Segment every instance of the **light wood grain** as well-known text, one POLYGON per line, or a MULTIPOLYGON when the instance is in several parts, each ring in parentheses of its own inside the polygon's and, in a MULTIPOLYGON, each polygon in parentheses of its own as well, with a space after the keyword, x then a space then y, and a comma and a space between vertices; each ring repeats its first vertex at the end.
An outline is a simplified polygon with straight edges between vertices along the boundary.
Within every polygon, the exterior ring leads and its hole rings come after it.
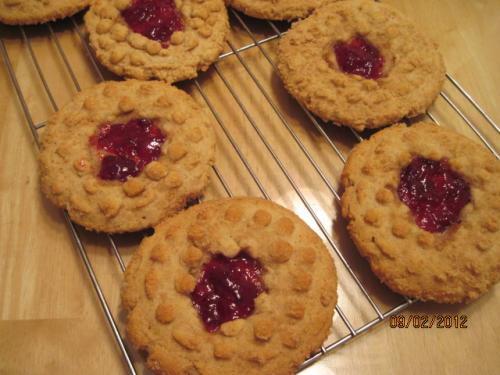
MULTIPOLYGON (((0 375, 43 374, 125 374, 126 370, 83 266, 60 212, 44 199, 39 192, 36 163, 36 148, 21 107, 4 65, 0 69, 0 152, 2 165, 0 175, 0 375)), ((232 56, 219 63, 218 68, 251 116, 251 122, 214 69, 202 75, 199 82, 270 198, 293 209, 319 233, 324 235, 294 189, 294 183, 311 205, 323 227, 338 245, 358 276, 383 311, 397 305, 401 300, 378 283, 347 237, 334 195, 314 170, 274 110, 237 58, 232 56), (288 181, 252 127, 252 121, 269 143, 293 182, 288 181)), ((500 322, 497 318, 500 307, 500 285, 478 301, 468 306, 445 306, 417 303, 404 314, 464 314, 468 316, 468 329, 392 329, 384 323, 327 356, 319 363, 305 370, 303 374, 499 374, 500 322)), ((437 40, 449 71, 499 123, 500 80, 498 38, 500 31, 500 3, 496 0, 469 1, 457 0, 430 1, 390 0, 437 40)), ((314 159, 332 188, 336 189, 343 163, 285 91, 271 66, 258 49, 254 48, 241 54, 251 71, 314 159)), ((0 35, 4 41, 34 122, 43 122, 55 109, 45 91, 17 28, 0 27, 0 35)), ((28 35, 57 107, 66 103, 77 90, 46 28, 27 28, 28 35)), ((106 237, 81 231, 84 243, 109 304, 121 328, 124 322, 119 307, 120 269, 111 254, 106 237)), ((261 191, 218 125, 216 129, 219 148, 217 166, 235 195, 262 195, 261 191)), ((358 327, 377 316, 335 255, 339 278, 339 303, 354 326, 358 327)), ((81 86, 88 87, 98 80, 78 37, 67 21, 53 26, 81 86)), ((448 82, 445 89, 492 143, 498 147, 500 142, 498 135, 448 82)), ((440 97, 431 111, 445 127, 453 128, 472 138, 478 138, 440 97)), ((326 129, 344 157, 356 141, 347 129, 326 129)), ((139 234, 115 237, 122 254, 127 261, 140 240, 139 234)), ((348 331, 336 315, 329 343, 347 335, 348 331)), ((223 187, 214 174, 205 199, 225 195, 223 187)), ((230 40, 237 47, 252 41, 241 28, 236 26, 230 40)), ((181 84, 203 104, 203 99, 191 83, 181 84)), ((264 46, 270 57, 275 59, 275 42, 264 46)), ((258 37, 269 35, 269 27, 258 27, 258 37)), ((136 357, 136 364, 142 374, 142 361, 136 357)))

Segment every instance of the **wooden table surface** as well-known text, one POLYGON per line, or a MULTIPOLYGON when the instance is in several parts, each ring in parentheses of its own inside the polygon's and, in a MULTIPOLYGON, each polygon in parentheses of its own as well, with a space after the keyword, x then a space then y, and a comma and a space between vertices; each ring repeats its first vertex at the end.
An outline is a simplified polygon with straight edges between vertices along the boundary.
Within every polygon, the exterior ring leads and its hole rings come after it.
MULTIPOLYGON (((77 374, 127 374, 126 370, 85 269, 75 247, 61 212, 44 199, 39 191, 36 160, 37 150, 24 113, 3 61, 0 70, 0 375, 77 374)), ((268 195, 274 200, 296 211, 321 234, 321 230, 252 127, 252 123, 231 95, 227 85, 232 88, 301 193, 309 203, 326 232, 339 247, 356 274, 380 308, 385 311, 401 303, 402 299, 392 294, 375 279, 364 261, 360 259, 347 236, 332 192, 304 156, 265 97, 236 57, 231 56, 218 63, 218 72, 212 69, 200 77, 201 86, 268 195)), ((404 314, 467 316, 467 328, 398 329, 385 322, 324 357, 321 361, 305 370, 303 374, 500 374, 500 284, 471 305, 444 306, 428 303, 414 303, 404 314)), ((449 73, 458 80, 493 118, 500 123, 500 50, 497 45, 500 32, 500 2, 496 0, 452 0, 432 1, 392 0, 388 2, 401 9, 439 42, 449 73)), ((0 33, 34 123, 43 123, 54 109, 68 101, 77 90, 47 26, 24 29, 54 100, 48 97, 18 28, 0 27, 0 33)), ((249 68, 318 165, 333 188, 337 188, 342 161, 294 102, 284 91, 271 65, 256 47, 240 54, 249 68)), ((104 293, 120 328, 124 322, 119 307, 119 289, 122 275, 106 237, 79 230, 104 293)), ((217 166, 234 195, 261 195, 259 188, 218 125, 216 129, 219 145, 217 166)), ((99 80, 71 23, 65 20, 52 26, 80 85, 86 88, 99 80)), ((339 278, 339 304, 355 328, 375 318, 376 314, 335 255, 339 278)), ((500 141, 498 135, 448 81, 444 90, 498 150, 500 141)), ((441 124, 476 139, 476 135, 440 96, 431 110, 441 124)), ((356 141, 348 130, 327 126, 327 132, 344 157, 356 141)), ((126 262, 142 236, 135 234, 114 237, 126 262)), ((232 45, 241 46, 252 41, 234 19, 232 45)), ((214 174, 205 199, 224 196, 223 187, 214 174)), ((333 342, 349 333, 337 315, 329 342, 333 342)), ((265 23, 254 28, 258 37, 270 35, 271 31, 265 23)), ((191 83, 181 84, 203 104, 203 99, 191 83)), ((274 59, 275 43, 271 42, 263 48, 274 59)), ((136 357, 136 366, 142 374, 142 361, 136 357)))

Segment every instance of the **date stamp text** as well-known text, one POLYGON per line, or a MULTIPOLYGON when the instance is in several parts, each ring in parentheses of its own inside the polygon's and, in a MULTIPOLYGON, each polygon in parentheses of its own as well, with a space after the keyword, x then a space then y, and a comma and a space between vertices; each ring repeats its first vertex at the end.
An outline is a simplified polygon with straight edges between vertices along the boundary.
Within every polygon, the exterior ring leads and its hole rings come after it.
POLYGON ((414 314, 408 315, 392 315, 389 322, 391 328, 436 328, 445 329, 454 328, 461 329, 468 328, 467 321, 468 323, 468 315, 458 315, 444 314, 442 315, 414 314))

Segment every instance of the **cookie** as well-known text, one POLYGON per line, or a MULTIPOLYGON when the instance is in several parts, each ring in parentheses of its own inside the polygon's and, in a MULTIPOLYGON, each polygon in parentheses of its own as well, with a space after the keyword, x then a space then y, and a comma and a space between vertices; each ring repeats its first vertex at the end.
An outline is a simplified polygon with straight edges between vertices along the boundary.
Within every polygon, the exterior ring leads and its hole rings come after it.
POLYGON ((247 375, 281 375, 294 373, 298 365, 325 340, 328 334, 337 297, 335 268, 331 257, 321 240, 306 224, 290 211, 274 203, 255 198, 232 198, 204 202, 166 220, 156 227, 154 235, 144 239, 128 265, 122 290, 122 305, 128 314, 126 330, 128 339, 135 348, 146 354, 148 367, 158 374, 191 374, 220 375, 240 373, 247 375))
POLYGON ((433 42, 428 38, 408 19, 392 7, 374 1, 355 0, 332 3, 320 8, 310 17, 294 24, 289 32, 280 40, 278 50, 278 70, 287 90, 310 110, 324 120, 351 127, 360 131, 366 128, 376 128, 397 122, 405 117, 412 117, 425 112, 440 92, 445 76, 445 69, 442 57, 433 42))
POLYGON ((25 25, 38 24, 56 20, 71 16, 90 5, 90 0, 0 0, 0 22, 11 25, 25 25))
POLYGON ((342 175, 342 183, 345 189, 342 199, 342 215, 347 219, 349 232, 361 254, 367 258, 374 273, 395 292, 422 300, 430 300, 443 303, 457 303, 473 301, 487 291, 500 277, 500 221, 498 215, 500 208, 500 162, 484 148, 465 137, 430 123, 422 122, 411 126, 399 125, 380 131, 354 148, 349 157, 342 175))
POLYGON ((205 71, 218 58, 224 47, 229 27, 227 12, 223 0, 196 1, 192 0, 95 0, 85 18, 85 24, 88 30, 90 43, 101 63, 117 75, 145 80, 155 78, 171 83, 196 77, 199 71, 205 71))
POLYGON ((155 225, 163 218, 174 214, 185 207, 187 201, 199 197, 208 181, 210 166, 214 163, 215 139, 211 117, 185 92, 161 82, 144 82, 132 80, 123 82, 105 82, 85 90, 75 96, 73 100, 50 118, 42 134, 40 160, 41 189, 54 204, 67 210, 72 220, 88 229, 110 233, 136 231, 155 225))
POLYGON ((339 0, 226 0, 226 4, 238 10, 247 15, 257 18, 275 20, 292 20, 307 17, 314 10, 324 4, 330 3, 339 0))

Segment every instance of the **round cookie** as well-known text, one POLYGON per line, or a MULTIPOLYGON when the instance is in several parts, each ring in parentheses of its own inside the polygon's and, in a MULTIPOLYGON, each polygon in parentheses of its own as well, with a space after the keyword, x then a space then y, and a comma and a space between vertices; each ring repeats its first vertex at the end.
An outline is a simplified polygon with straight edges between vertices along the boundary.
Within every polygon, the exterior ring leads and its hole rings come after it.
POLYGON ((500 162, 484 148, 461 135, 429 123, 422 122, 409 127, 398 125, 382 130, 355 147, 350 155, 342 175, 342 183, 345 189, 342 199, 342 214, 348 221, 348 230, 361 254, 367 258, 374 273, 395 292, 422 300, 430 300, 443 303, 456 303, 473 301, 487 291, 500 277, 500 225, 498 214, 500 207, 500 162))
POLYGON ((74 14, 89 6, 91 0, 0 0, 0 22, 11 25, 26 25, 37 24, 64 18, 74 14))
POLYGON ((337 2, 320 8, 311 16, 294 24, 291 29, 280 41, 278 49, 278 70, 287 90, 310 110, 324 120, 351 127, 360 131, 366 128, 376 128, 396 122, 405 117, 412 117, 425 112, 440 92, 446 74, 443 60, 434 43, 418 30, 410 20, 392 7, 374 1, 354 0, 337 2), (362 76, 363 68, 368 70, 362 76))
POLYGON ((187 201, 200 196, 208 181, 210 167, 213 163, 215 151, 215 138, 212 121, 202 108, 185 92, 161 82, 144 82, 131 80, 122 82, 105 82, 85 90, 75 96, 73 100, 50 118, 42 133, 40 160, 41 189, 54 204, 67 210, 72 220, 88 229, 110 233, 136 231, 155 225, 163 218, 174 214, 185 207, 187 201))
POLYGON ((280 20, 292 20, 307 17, 312 11, 321 6, 339 0, 226 0, 226 4, 250 16, 263 19, 280 20))
POLYGON ((192 0, 166 0, 162 2, 155 0, 95 0, 85 18, 85 24, 89 33, 89 39, 99 61, 111 71, 117 75, 145 80, 155 78, 171 83, 196 77, 199 71, 205 71, 218 58, 224 47, 229 27, 227 12, 223 0, 196 1, 192 0), (151 20, 150 24, 142 22, 143 17, 151 20))
MULTIPOLYGON (((127 337, 133 346, 147 355, 147 366, 156 373, 222 375, 239 372, 248 375, 282 375, 295 373, 297 366, 313 351, 318 349, 328 334, 336 301, 336 273, 332 258, 319 237, 292 212, 274 203, 255 198, 232 198, 204 202, 164 221, 156 228, 153 236, 144 239, 128 265, 122 290, 122 305, 128 314, 127 337), (247 317, 227 321, 209 333, 192 301, 200 290, 212 290, 203 286, 207 265, 221 257, 231 260, 237 259, 242 250, 263 268, 262 279, 266 289, 255 298, 255 310, 247 317)), ((248 289, 242 288, 238 298, 244 300, 248 289)), ((235 274, 244 276, 247 272, 239 269, 235 274)))

